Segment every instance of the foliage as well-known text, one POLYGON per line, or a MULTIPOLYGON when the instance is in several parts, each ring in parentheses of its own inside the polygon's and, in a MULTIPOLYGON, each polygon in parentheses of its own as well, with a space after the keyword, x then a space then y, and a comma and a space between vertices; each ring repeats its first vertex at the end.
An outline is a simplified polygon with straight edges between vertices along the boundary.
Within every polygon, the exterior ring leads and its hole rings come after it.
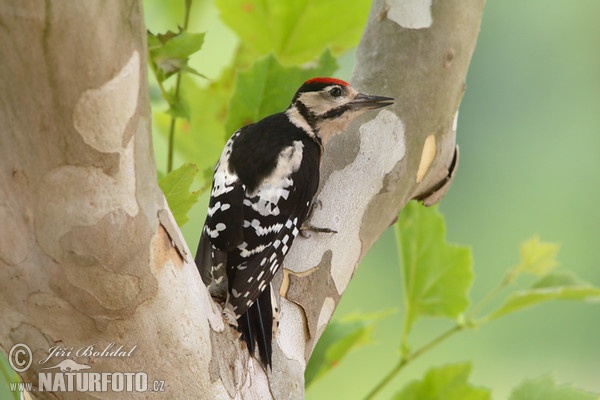
POLYGON ((355 46, 359 39, 366 21, 371 0, 355 0, 350 7, 346 0, 304 0, 289 2, 283 2, 279 0, 217 0, 217 5, 223 19, 239 36, 242 41, 253 48, 261 56, 272 52, 285 64, 298 64, 313 60, 328 47, 338 54, 351 47, 355 46))
POLYGON ((420 400, 424 399, 433 400, 491 400, 491 395, 489 390, 475 387, 469 384, 468 380, 472 367, 470 363, 459 364, 430 369, 426 374, 422 380, 410 383, 401 391, 394 396, 394 400, 420 400))
POLYGON ((192 186, 194 179, 198 173, 198 167, 194 164, 188 162, 159 180, 159 185, 167 200, 170 209, 175 219, 179 226, 183 225, 188 219, 187 215, 192 206, 198 201, 199 191, 190 191, 190 187, 192 186))
POLYGON ((599 396, 575 389, 569 386, 557 386, 554 380, 551 376, 545 376, 540 378, 532 380, 527 380, 517 387, 512 393, 509 400, 597 400, 599 396))
MULTIPOLYGON (((164 81, 173 75, 183 72, 190 73, 203 77, 204 76, 188 65, 189 57, 201 49, 204 41, 205 33, 198 33, 194 34, 181 30, 177 33, 170 32, 155 35, 148 31, 148 54, 149 64, 156 78, 158 84, 162 85, 164 81)), ((164 92, 165 98, 171 105, 175 102, 172 94, 164 92)), ((189 118, 189 115, 176 115, 185 118, 189 118)))
POLYGON ((166 113, 154 112, 155 130, 168 138, 167 169, 159 168, 159 177, 171 172, 176 152, 187 162, 195 163, 202 172, 196 175, 201 195, 209 186, 213 168, 227 137, 240 127, 259 120, 265 116, 285 109, 295 91, 303 81, 314 76, 333 75, 337 67, 332 51, 338 54, 356 45, 368 13, 369 1, 362 0, 354 7, 340 7, 340 0, 306 1, 297 3, 267 2, 217 2, 222 18, 239 34, 240 44, 231 65, 223 70, 219 79, 199 83, 188 77, 180 91, 181 74, 205 77, 189 65, 189 58, 203 48, 205 33, 191 33, 186 30, 192 2, 188 0, 185 4, 185 25, 176 33, 169 31, 163 34, 148 33, 149 64, 161 94, 168 107, 166 113), (247 34, 245 29, 249 26, 265 26, 265 17, 277 32, 288 32, 288 41, 275 48, 270 41, 282 36, 267 32, 265 37, 247 34), (336 9, 336 17, 345 19, 344 30, 340 31, 338 24, 329 24, 329 19, 321 12, 336 9), (301 20, 295 18, 298 6, 305 13, 301 20), (297 35, 309 25, 312 35, 297 35), (170 89, 167 85, 173 75, 178 78, 170 89), (271 20, 272 15, 286 15, 284 19, 271 20))
POLYGON ((0 398, 5 399, 12 399, 16 400, 20 398, 20 393, 17 391, 10 391, 10 383, 19 383, 20 379, 16 372, 10 367, 8 360, 2 352, 0 352, 0 398))
POLYGON ((436 206, 427 212, 423 212, 421 206, 413 202, 406 205, 405 210, 399 216, 395 229, 402 267, 404 287, 405 335, 410 331, 415 320, 425 316, 436 316, 452 318, 457 318, 469 306, 468 293, 473 279, 472 262, 472 256, 470 250, 466 247, 448 244, 445 240, 445 229, 444 222, 436 206))
MULTIPOLYGON (((521 246, 519 264, 509 269, 497 288, 491 291, 478 303, 469 310, 468 296, 473 276, 471 251, 466 247, 449 244, 445 240, 445 222, 436 207, 427 208, 411 201, 401 212, 395 225, 401 272, 404 284, 403 296, 404 322, 403 333, 400 339, 400 359, 366 397, 373 398, 388 385, 412 362, 461 331, 478 328, 494 320, 532 306, 555 300, 597 301, 600 297, 600 289, 582 281, 569 272, 556 272, 558 244, 541 242, 537 237, 525 241, 521 246), (413 350, 409 340, 414 324, 425 317, 441 317, 453 321, 453 326, 422 346, 413 350), (539 278, 528 289, 516 290, 506 296, 504 301, 499 307, 483 316, 478 316, 503 290, 512 286, 519 277, 533 275, 539 278)), ((489 390, 474 387, 466 383, 472 367, 469 362, 429 370, 421 381, 410 383, 395 395, 394 399, 490 399, 489 390)), ((546 379, 524 383, 513 392, 513 399, 559 398, 565 392, 574 398, 583 394, 570 389, 558 388, 546 379), (545 397, 526 397, 532 393, 543 393, 545 397)), ((314 357, 321 359, 326 348, 316 347, 314 357)), ((323 335, 329 340, 329 326, 323 335)), ((330 349, 336 343, 328 343, 330 349)), ((330 329, 339 329, 336 324, 330 329)), ((342 336, 341 341, 348 340, 342 336)))
MULTIPOLYGON (((202 192, 209 188, 212 169, 228 136, 240 127, 286 107, 294 91, 302 81, 312 76, 334 74, 337 67, 336 56, 351 48, 357 43, 368 13, 369 0, 361 0, 351 7, 340 0, 304 0, 293 2, 247 0, 215 1, 222 20, 236 33, 239 43, 231 62, 213 79, 196 79, 204 76, 199 68, 190 67, 189 59, 197 52, 203 53, 204 42, 210 35, 188 32, 187 28, 192 0, 185 0, 184 26, 177 33, 149 34, 149 64, 167 108, 166 112, 154 111, 155 131, 169 139, 168 165, 164 172, 160 171, 162 188, 179 224, 185 223, 189 211, 202 192), (169 174, 175 154, 183 161, 183 166, 169 174)), ((426 209, 411 202, 400 215, 395 226, 404 296, 397 301, 402 304, 404 322, 399 344, 399 361, 368 396, 373 397, 384 387, 390 386, 399 373, 416 359, 460 332, 475 329, 526 308, 556 300, 594 301, 600 298, 600 289, 584 282, 568 271, 556 271, 559 245, 544 242, 535 236, 521 244, 519 263, 508 270, 502 281, 471 308, 468 294, 474 278, 472 255, 469 248, 446 243, 443 217, 436 208, 426 209), (420 320, 432 317, 445 319, 451 323, 451 327, 420 347, 413 349, 411 333, 420 320), (533 275, 537 280, 523 290, 523 281, 533 275), (498 303, 503 291, 509 291, 498 303)), ((307 385, 324 378, 355 349, 370 344, 378 321, 387 314, 377 316, 357 314, 351 318, 331 322, 314 352, 306 372, 307 385)), ((453 399, 489 399, 490 391, 468 384, 472 364, 466 363, 431 368, 422 379, 408 384, 396 392, 395 399, 453 399)), ((545 377, 523 383, 512 392, 511 400, 543 398, 582 399, 594 397, 570 388, 557 386, 551 378, 545 377)))
POLYGON ((307 68, 293 67, 283 67, 272 54, 255 62, 250 69, 239 72, 230 104, 229 111, 225 124, 226 132, 232 132, 240 127, 259 120, 267 116, 284 110, 290 104, 291 96, 303 81, 315 76, 330 75, 337 69, 337 65, 332 55, 327 50, 321 56, 315 65, 307 68))
POLYGON ((340 320, 331 321, 326 330, 319 340, 308 365, 305 374, 305 385, 308 386, 324 376, 333 369, 352 351, 372 342, 372 334, 375 327, 375 322, 391 314, 393 310, 372 314, 363 314, 357 313, 349 315, 340 320))

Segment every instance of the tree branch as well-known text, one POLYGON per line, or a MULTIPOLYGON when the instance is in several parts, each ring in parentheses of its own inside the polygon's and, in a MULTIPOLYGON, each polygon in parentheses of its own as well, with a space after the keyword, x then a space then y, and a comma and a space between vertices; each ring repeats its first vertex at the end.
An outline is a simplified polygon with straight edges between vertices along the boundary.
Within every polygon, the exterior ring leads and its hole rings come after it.
POLYGON ((457 164, 456 131, 459 104, 465 89, 466 72, 475 46, 484 4, 483 0, 455 1, 425 1, 375 0, 357 54, 352 83, 363 92, 394 97, 396 101, 394 105, 358 121, 345 133, 333 139, 323 162, 322 183, 318 198, 324 206, 315 213, 313 224, 338 230, 337 235, 315 235, 307 240, 296 240, 286 260, 286 278, 282 293, 289 301, 283 303, 282 314, 302 315, 307 329, 304 356, 307 361, 362 257, 390 224, 394 223, 397 214, 410 199, 419 198, 429 205, 437 202, 449 187, 457 164))
MULTIPOLYGON (((366 92, 397 98, 394 107, 364 118, 330 143, 324 163, 319 196, 324 208, 315 212, 313 224, 338 230, 338 234, 314 234, 311 239, 296 239, 280 279, 282 317, 274 348, 273 369, 266 374, 255 360, 249 357, 236 331, 226 325, 202 284, 187 248, 157 186, 151 141, 146 66, 146 35, 140 2, 132 0, 71 2, 56 0, 32 3, 10 0, 0 6, 1 55, 0 82, 0 218, 3 224, 0 242, 0 346, 6 355, 16 342, 32 347, 34 363, 20 377, 37 385, 40 372, 64 358, 76 359, 96 372, 145 372, 150 382, 161 379, 170 398, 302 398, 305 365, 360 260, 409 199, 419 197, 434 201, 445 193, 453 168, 456 116, 480 22, 483 0, 455 1, 375 0, 358 52, 353 84, 366 92), (131 357, 78 356, 74 351, 92 345, 101 350, 111 342, 133 350, 131 357), (52 364, 39 364, 56 345, 73 350, 72 356, 57 357, 52 364)), ((58 398, 82 398, 85 393, 55 392, 58 398)), ((102 393, 103 398, 120 398, 122 393, 102 393)), ((32 396, 56 398, 48 393, 33 392, 32 396)))

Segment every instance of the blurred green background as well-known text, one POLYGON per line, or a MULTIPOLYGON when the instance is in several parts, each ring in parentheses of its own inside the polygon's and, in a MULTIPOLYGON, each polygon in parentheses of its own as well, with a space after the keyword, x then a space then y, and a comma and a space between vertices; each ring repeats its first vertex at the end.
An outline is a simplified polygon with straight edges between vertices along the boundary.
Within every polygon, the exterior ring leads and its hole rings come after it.
MULTIPOLYGON (((475 260, 475 282, 471 297, 477 299, 497 285, 506 270, 518 261, 518 244, 537 233, 542 240, 561 243, 560 263, 589 282, 600 285, 600 214, 596 204, 600 195, 600 2, 592 0, 573 2, 553 0, 487 2, 478 43, 467 78, 467 90, 460 109, 458 131, 461 159, 456 179, 440 208, 446 217, 449 241, 472 246, 475 260)), ((410 366, 381 398, 386 398, 410 380, 419 378, 429 367, 473 359, 474 369, 471 382, 491 388, 495 399, 505 399, 513 387, 525 380, 553 371, 559 383, 571 382, 582 388, 600 392, 600 306, 592 304, 552 303, 496 321, 476 332, 461 333, 410 366)), ((315 383, 307 392, 307 399, 360 399, 396 363, 401 327, 401 285, 393 234, 389 230, 373 248, 359 268, 336 312, 337 317, 354 311, 371 312, 397 306, 398 312, 377 324, 373 343, 354 352, 327 377, 315 383)), ((216 78, 223 67, 231 61, 237 38, 218 18, 217 12, 210 1, 195 1, 190 24, 190 31, 207 31, 204 49, 190 61, 192 66, 209 77, 216 78)), ((154 33, 173 29, 182 21, 183 1, 144 0, 147 24, 154 33)), ((206 195, 190 214, 191 220, 182 228, 189 245, 194 251, 207 204, 206 195)), ((417 324, 415 345, 425 342, 447 325, 443 321, 431 320, 417 324)), ((164 136, 155 135, 155 151, 159 171, 164 171, 166 153, 164 136)), ((341 57, 337 77, 350 78, 354 56, 351 52, 341 57)), ((185 160, 176 157, 175 167, 185 160)))

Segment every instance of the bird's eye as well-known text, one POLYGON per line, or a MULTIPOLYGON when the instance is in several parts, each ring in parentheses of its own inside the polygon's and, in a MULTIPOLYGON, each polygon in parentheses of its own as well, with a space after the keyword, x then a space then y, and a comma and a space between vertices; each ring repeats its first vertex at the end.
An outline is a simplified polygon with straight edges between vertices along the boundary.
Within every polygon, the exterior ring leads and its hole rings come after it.
POLYGON ((335 87, 329 90, 329 94, 333 97, 339 97, 342 95, 342 91, 339 87, 335 87))

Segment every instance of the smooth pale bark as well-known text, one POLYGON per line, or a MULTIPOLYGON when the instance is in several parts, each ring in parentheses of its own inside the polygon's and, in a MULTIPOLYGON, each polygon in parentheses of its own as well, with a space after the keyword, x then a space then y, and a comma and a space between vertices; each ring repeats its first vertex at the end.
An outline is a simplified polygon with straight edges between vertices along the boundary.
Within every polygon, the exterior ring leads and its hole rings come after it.
MULTIPOLYGON (((312 224, 337 229, 337 235, 315 234, 309 239, 297 239, 276 282, 281 282, 281 325, 274 344, 273 370, 266 374, 223 320, 199 278, 189 250, 172 219, 157 185, 150 130, 145 33, 141 4, 137 0, 28 2, 12 0, 0 4, 0 222, 0 346, 6 355, 15 343, 25 343, 33 350, 33 366, 20 377, 37 385, 38 373, 61 360, 40 364, 52 347, 63 346, 73 352, 70 358, 89 365, 92 372, 146 372, 150 383, 160 379, 169 398, 302 398, 304 390, 304 370, 312 349, 326 325, 361 258, 409 199, 418 197, 432 203, 444 194, 455 155, 456 118, 468 67, 478 33, 483 0, 425 1, 375 0, 357 55, 357 66, 351 82, 364 92, 395 97, 396 105, 364 117, 328 145, 319 197, 324 207, 315 212, 312 224), (129 357, 76 356, 76 350, 92 345, 101 350, 111 343, 133 351, 129 357)), ((83 398, 94 394, 57 392, 57 398, 83 398)), ((102 398, 122 398, 124 393, 102 393, 102 398)), ((48 393, 31 393, 40 398, 56 398, 48 393)))

